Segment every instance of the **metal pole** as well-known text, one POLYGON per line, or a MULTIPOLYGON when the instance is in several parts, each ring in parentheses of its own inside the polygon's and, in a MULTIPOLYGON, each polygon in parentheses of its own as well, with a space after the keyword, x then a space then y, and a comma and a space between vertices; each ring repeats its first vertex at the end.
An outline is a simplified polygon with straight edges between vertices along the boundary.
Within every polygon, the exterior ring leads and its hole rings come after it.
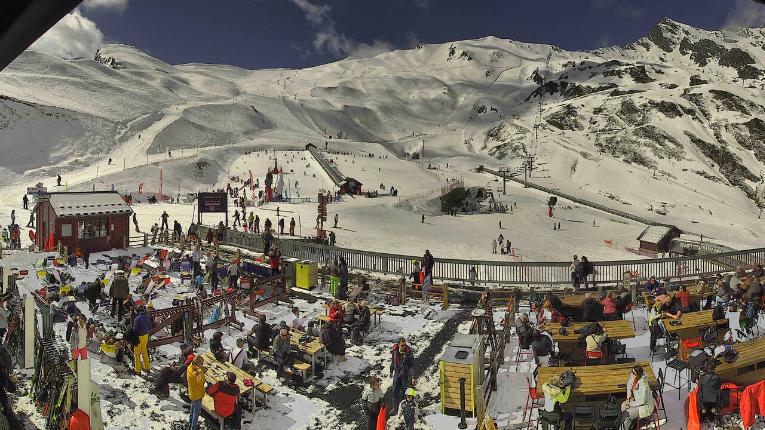
POLYGON ((460 388, 460 423, 458 424, 458 428, 463 430, 467 428, 466 418, 465 403, 465 386, 466 378, 459 378, 460 388))

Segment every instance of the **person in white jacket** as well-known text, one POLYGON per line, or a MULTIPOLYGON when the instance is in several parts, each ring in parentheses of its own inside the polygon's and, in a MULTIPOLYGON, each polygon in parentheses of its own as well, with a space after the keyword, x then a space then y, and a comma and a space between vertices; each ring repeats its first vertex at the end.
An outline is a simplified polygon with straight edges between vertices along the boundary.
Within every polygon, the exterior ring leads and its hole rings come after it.
POLYGON ((633 366, 627 386, 627 400, 622 403, 621 408, 623 415, 622 429, 629 430, 634 420, 647 418, 652 415, 655 405, 648 379, 641 366, 633 366))

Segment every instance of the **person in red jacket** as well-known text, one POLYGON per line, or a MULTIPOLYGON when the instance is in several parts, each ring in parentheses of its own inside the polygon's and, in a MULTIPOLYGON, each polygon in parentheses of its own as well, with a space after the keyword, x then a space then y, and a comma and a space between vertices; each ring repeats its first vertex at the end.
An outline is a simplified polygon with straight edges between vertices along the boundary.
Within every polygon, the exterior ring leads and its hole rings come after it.
POLYGON ((236 375, 231 372, 227 372, 225 381, 218 382, 211 386, 207 390, 207 394, 213 398, 214 402, 215 414, 221 417, 225 418, 226 424, 233 429, 241 429, 241 409, 238 404, 238 400, 240 395, 240 390, 236 383, 236 375))
POLYGON ((755 384, 747 386, 744 390, 739 400, 739 406, 743 424, 745 428, 751 427, 755 422, 755 415, 765 416, 765 379, 755 384))
POLYGON ((335 300, 330 304, 329 313, 329 318, 331 321, 335 321, 339 324, 342 323, 344 314, 343 307, 339 301, 335 300))

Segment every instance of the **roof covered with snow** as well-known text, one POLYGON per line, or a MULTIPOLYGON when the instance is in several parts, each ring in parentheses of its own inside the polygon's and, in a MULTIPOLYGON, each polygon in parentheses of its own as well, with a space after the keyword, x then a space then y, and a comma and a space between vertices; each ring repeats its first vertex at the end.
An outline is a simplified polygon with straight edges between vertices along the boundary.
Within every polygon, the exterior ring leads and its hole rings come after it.
POLYGON ((670 233, 674 227, 673 226, 659 225, 653 225, 647 227, 641 234, 637 239, 641 241, 652 243, 658 243, 670 233))
POLYGON ((108 215, 123 214, 130 215, 133 211, 117 192, 75 192, 73 193, 54 193, 50 194, 50 203, 58 217, 108 215))

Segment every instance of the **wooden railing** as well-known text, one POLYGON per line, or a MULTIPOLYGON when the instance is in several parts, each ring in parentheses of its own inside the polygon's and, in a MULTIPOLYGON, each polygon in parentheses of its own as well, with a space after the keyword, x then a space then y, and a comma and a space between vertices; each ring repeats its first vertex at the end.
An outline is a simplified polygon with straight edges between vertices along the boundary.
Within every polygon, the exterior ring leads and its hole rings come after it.
MULTIPOLYGON (((599 284, 613 284, 623 282, 626 273, 638 278, 653 276, 658 278, 683 279, 695 277, 708 277, 720 272, 730 271, 739 266, 750 267, 759 263, 765 264, 765 247, 747 250, 695 256, 593 262, 594 274, 590 276, 590 281, 599 284)), ((463 282, 467 279, 470 268, 475 267, 478 275, 477 284, 518 285, 562 285, 571 284, 570 262, 509 262, 436 258, 433 274, 434 280, 463 282)), ((415 268, 414 261, 420 261, 422 257, 327 246, 299 240, 281 239, 279 243, 283 256, 316 261, 320 264, 326 264, 341 256, 345 259, 350 269, 390 275, 402 274, 407 275, 415 268)), ((263 251, 263 242, 261 236, 250 233, 227 230, 222 244, 259 252, 263 251)), ((199 226, 200 237, 205 237, 208 227, 199 226)))

